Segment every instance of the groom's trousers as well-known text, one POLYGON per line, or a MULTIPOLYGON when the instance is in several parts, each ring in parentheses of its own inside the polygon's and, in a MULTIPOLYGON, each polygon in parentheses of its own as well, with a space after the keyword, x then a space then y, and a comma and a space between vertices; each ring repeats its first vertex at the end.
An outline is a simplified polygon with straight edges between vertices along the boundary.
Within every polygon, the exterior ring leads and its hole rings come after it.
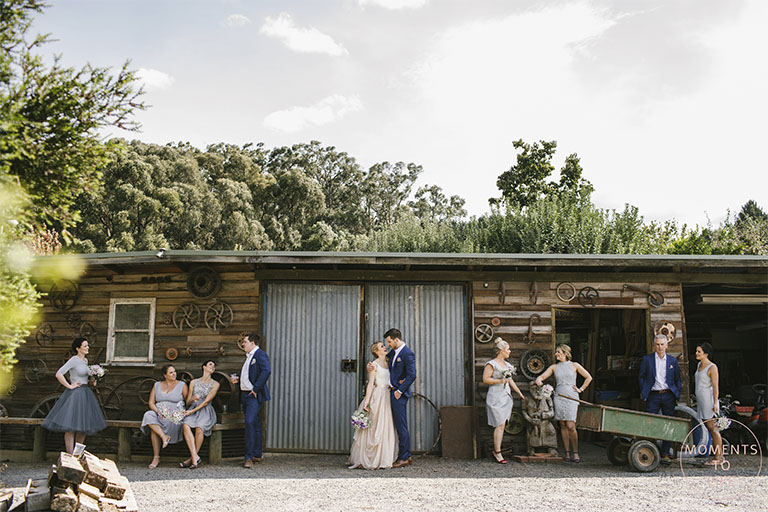
POLYGON ((262 438, 260 418, 259 415, 261 403, 250 393, 241 393, 241 399, 244 413, 245 427, 245 459, 262 458, 262 438))
POLYGON ((406 460, 411 457, 410 446, 410 442, 407 419, 407 408, 408 398, 404 394, 397 400, 394 395, 394 390, 391 390, 391 406, 395 428, 398 436, 399 447, 398 452, 398 460, 406 460))

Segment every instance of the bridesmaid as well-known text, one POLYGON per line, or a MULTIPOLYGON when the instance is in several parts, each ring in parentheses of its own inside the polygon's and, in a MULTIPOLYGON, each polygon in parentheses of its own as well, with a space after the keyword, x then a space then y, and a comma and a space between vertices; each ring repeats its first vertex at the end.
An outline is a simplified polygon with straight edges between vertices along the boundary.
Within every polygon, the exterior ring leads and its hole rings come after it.
POLYGON ((578 363, 571 361, 572 357, 570 345, 560 344, 555 349, 555 357, 558 362, 547 369, 536 379, 536 384, 541 387, 543 382, 554 374, 556 381, 556 388, 554 394, 555 420, 559 421, 561 436, 563 441, 565 455, 563 461, 577 463, 581 462, 578 450, 578 433, 576 429, 576 423, 578 408, 578 402, 559 395, 563 395, 576 399, 590 384, 593 378, 586 369, 578 363), (584 381, 581 387, 576 386, 577 373, 583 377, 584 381), (572 456, 569 456, 569 449, 573 449, 572 456))
POLYGON ((712 347, 710 343, 704 342, 696 347, 695 356, 698 361, 697 370, 695 376, 695 393, 697 401, 697 412, 700 419, 708 429, 713 442, 713 459, 704 464, 708 466, 716 466, 724 461, 722 445, 722 438, 714 423, 714 417, 719 414, 719 369, 709 358, 712 352, 712 347))
POLYGON ((208 360, 202 364, 203 374, 201 378, 192 380, 189 386, 186 398, 186 404, 193 407, 186 411, 182 426, 184 438, 190 452, 190 457, 178 465, 183 468, 196 469, 200 463, 199 451, 202 445, 205 436, 210 436, 217 419, 216 413, 211 403, 219 390, 220 384, 212 378, 216 366, 214 360, 208 360))
POLYGON ((504 372, 508 370, 512 372, 513 366, 505 360, 510 356, 511 352, 509 344, 501 338, 497 338, 494 345, 495 351, 495 358, 486 362, 483 373, 483 382, 489 386, 486 398, 486 408, 488 424, 494 428, 493 435, 494 458, 500 465, 508 462, 502 457, 501 448, 505 424, 509 419, 513 406, 513 400, 511 394, 512 388, 522 401, 526 399, 512 378, 505 377, 504 372))
POLYGON ((176 379, 176 369, 171 365, 164 365, 162 368, 163 380, 156 382, 150 394, 149 403, 150 410, 144 414, 141 427, 142 432, 146 435, 150 432, 153 450, 153 458, 148 467, 152 469, 156 468, 160 459, 159 455, 161 448, 165 448, 169 444, 178 443, 182 437, 182 420, 184 416, 184 397, 187 392, 187 387, 185 383, 176 379))
POLYGON ((89 351, 88 341, 84 338, 77 338, 72 342, 71 349, 75 354, 56 372, 55 377, 61 385, 66 388, 44 420, 41 425, 48 430, 58 432, 64 432, 65 446, 68 453, 73 453, 75 443, 84 443, 86 435, 96 433, 106 428, 106 420, 98 402, 88 385, 89 366, 86 356, 89 351), (69 383, 63 376, 69 371, 69 383))

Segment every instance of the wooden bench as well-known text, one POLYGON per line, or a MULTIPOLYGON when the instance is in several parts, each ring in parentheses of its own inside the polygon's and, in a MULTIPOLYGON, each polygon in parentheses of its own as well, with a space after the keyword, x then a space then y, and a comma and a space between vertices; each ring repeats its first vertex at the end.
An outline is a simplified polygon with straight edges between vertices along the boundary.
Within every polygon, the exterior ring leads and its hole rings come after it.
MULTIPOLYGON (((46 455, 45 445, 46 431, 41 425, 43 418, 0 417, 0 425, 26 425, 35 427, 33 450, 33 461, 38 462, 45 461, 46 455)), ((118 462, 128 462, 132 461, 131 448, 131 430, 141 428, 141 421, 123 420, 107 420, 107 427, 118 428, 118 449, 117 458, 118 462)), ((213 426, 209 442, 209 464, 219 464, 222 460, 222 432, 228 430, 244 429, 244 421, 232 421, 224 423, 218 423, 213 426)))

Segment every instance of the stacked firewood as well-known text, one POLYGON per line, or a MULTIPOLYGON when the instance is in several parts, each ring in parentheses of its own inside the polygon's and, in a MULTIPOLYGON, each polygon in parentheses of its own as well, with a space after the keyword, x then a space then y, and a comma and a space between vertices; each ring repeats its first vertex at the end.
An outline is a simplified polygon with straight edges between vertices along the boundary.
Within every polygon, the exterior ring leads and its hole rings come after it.
POLYGON ((24 507, 26 512, 53 510, 59 512, 135 512, 137 508, 128 480, 120 474, 114 462, 109 459, 100 459, 85 450, 79 458, 62 451, 57 462, 50 467, 48 479, 34 480, 30 479, 26 487, 24 507))

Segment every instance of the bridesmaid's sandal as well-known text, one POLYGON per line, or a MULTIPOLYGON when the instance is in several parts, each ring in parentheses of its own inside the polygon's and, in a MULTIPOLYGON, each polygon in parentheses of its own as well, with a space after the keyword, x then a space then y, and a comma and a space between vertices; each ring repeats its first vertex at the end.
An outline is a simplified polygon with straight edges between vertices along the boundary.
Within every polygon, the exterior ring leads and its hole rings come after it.
POLYGON ((170 442, 171 438, 170 436, 166 436, 163 440, 162 447, 163 449, 167 447, 170 442))
POLYGON ((501 451, 494 451, 494 459, 495 459, 497 463, 503 464, 507 464, 509 462, 503 458, 502 453, 501 451))
POLYGON ((202 460, 201 458, 200 459, 199 457, 195 463, 188 466, 190 470, 191 469, 197 469, 200 464, 201 464, 202 460))
POLYGON ((188 460, 179 463, 179 467, 182 468, 186 468, 190 467, 191 463, 191 459, 186 459, 188 460))
POLYGON ((574 463, 580 463, 581 461, 580 456, 579 458, 578 452, 572 452, 573 455, 571 461, 574 463))
POLYGON ((149 469, 154 469, 158 466, 159 462, 159 459, 153 459, 151 463, 148 466, 149 469))
POLYGON ((564 453, 563 461, 567 463, 567 462, 571 462, 571 458, 569 454, 570 452, 566 450, 564 453))

